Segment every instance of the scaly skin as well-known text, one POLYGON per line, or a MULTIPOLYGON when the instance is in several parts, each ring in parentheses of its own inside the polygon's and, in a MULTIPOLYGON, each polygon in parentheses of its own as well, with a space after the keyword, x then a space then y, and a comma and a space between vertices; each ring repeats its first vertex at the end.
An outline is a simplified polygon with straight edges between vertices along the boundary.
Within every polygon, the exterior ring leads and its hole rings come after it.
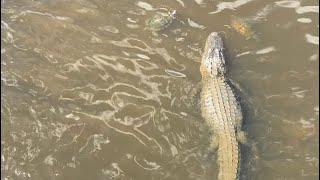
POLYGON ((246 143, 245 133, 241 131, 242 117, 242 113, 241 108, 229 84, 229 80, 225 77, 226 71, 225 62, 223 52, 223 43, 221 38, 218 33, 214 32, 208 36, 205 46, 205 50, 202 59, 200 69, 202 77, 201 86, 201 107, 202 115, 212 131, 211 146, 212 150, 218 147, 218 161, 219 169, 218 180, 235 180, 239 179, 240 167, 240 153, 239 142, 246 143))

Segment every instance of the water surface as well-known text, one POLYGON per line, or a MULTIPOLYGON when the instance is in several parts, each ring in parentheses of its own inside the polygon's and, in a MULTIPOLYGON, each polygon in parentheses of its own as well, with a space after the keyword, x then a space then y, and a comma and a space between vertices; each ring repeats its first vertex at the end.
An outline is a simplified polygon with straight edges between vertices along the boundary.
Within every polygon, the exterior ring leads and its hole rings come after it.
POLYGON ((99 180, 112 179, 195 179, 200 180, 215 179, 218 173, 215 154, 208 151, 210 133, 197 107, 192 104, 193 98, 190 94, 201 79, 199 69, 204 42, 211 31, 220 31, 224 38, 230 78, 239 84, 242 91, 239 95, 243 101, 245 114, 244 127, 252 141, 257 145, 258 153, 254 154, 249 148, 243 147, 243 162, 241 174, 242 179, 265 180, 269 179, 290 180, 313 180, 319 178, 319 94, 319 16, 319 2, 314 0, 286 1, 239 0, 233 1, 193 0, 138 1, 128 0, 115 1, 109 0, 61 0, 55 1, 1 0, 1 180, 30 179, 34 180, 55 179, 99 180), (145 29, 145 21, 157 12, 168 12, 177 9, 178 15, 172 26, 160 33, 153 33, 145 29), (247 39, 229 27, 232 15, 252 20, 252 28, 260 39, 247 39))

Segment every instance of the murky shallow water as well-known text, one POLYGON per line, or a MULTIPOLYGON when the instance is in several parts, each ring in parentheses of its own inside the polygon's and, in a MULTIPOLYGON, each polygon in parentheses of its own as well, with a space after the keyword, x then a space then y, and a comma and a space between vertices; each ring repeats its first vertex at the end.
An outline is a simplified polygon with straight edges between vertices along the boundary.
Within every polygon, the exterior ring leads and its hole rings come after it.
POLYGON ((244 92, 240 95, 245 102, 245 129, 258 148, 258 154, 254 156, 249 149, 244 147, 244 161, 241 175, 243 179, 285 179, 296 180, 319 179, 319 100, 319 67, 319 17, 319 2, 314 0, 288 1, 267 1, 239 0, 228 2, 206 0, 184 1, 140 1, 124 0, 118 1, 104 0, 49 1, 1 0, 1 179, 31 179, 35 180, 52 179, 217 179, 216 155, 208 152, 209 131, 196 107, 192 106, 190 92, 200 80, 199 63, 205 39, 211 31, 224 31, 227 59, 231 78, 239 84, 244 92), (166 31, 156 34, 144 29, 145 20, 159 11, 165 12, 177 9, 178 18, 166 31), (260 40, 248 40, 229 28, 231 15, 256 19, 253 27, 260 40))

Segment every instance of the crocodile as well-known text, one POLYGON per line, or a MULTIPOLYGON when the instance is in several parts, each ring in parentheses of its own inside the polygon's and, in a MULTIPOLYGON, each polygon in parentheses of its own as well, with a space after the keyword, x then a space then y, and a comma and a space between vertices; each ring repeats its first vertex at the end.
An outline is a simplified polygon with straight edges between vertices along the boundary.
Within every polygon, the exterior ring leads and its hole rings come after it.
POLYGON ((217 150, 218 156, 217 160, 219 168, 218 179, 221 180, 238 180, 240 174, 241 156, 239 143, 243 144, 247 144, 247 141, 245 132, 241 130, 241 127, 243 116, 240 104, 232 87, 231 81, 227 78, 226 74, 227 70, 225 61, 225 57, 223 52, 224 48, 222 37, 216 32, 212 32, 207 38, 203 55, 201 61, 200 70, 202 78, 200 85, 201 113, 212 133, 210 145, 211 150, 219 149, 217 150))

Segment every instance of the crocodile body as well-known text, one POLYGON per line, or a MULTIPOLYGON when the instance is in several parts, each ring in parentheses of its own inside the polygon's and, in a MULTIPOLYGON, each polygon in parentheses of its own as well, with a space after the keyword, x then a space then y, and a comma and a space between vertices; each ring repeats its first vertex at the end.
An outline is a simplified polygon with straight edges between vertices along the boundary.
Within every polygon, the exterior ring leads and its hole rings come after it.
POLYGON ((242 117, 242 113, 240 105, 237 100, 235 94, 230 86, 230 82, 225 75, 226 75, 226 69, 223 51, 223 43, 221 38, 218 33, 214 32, 209 35, 206 42, 203 56, 201 62, 200 71, 202 76, 201 87, 201 109, 202 115, 212 132, 211 145, 212 150, 218 147, 218 161, 219 169, 218 180, 235 180, 239 179, 241 160, 239 142, 246 143, 245 133, 241 131, 242 117))

